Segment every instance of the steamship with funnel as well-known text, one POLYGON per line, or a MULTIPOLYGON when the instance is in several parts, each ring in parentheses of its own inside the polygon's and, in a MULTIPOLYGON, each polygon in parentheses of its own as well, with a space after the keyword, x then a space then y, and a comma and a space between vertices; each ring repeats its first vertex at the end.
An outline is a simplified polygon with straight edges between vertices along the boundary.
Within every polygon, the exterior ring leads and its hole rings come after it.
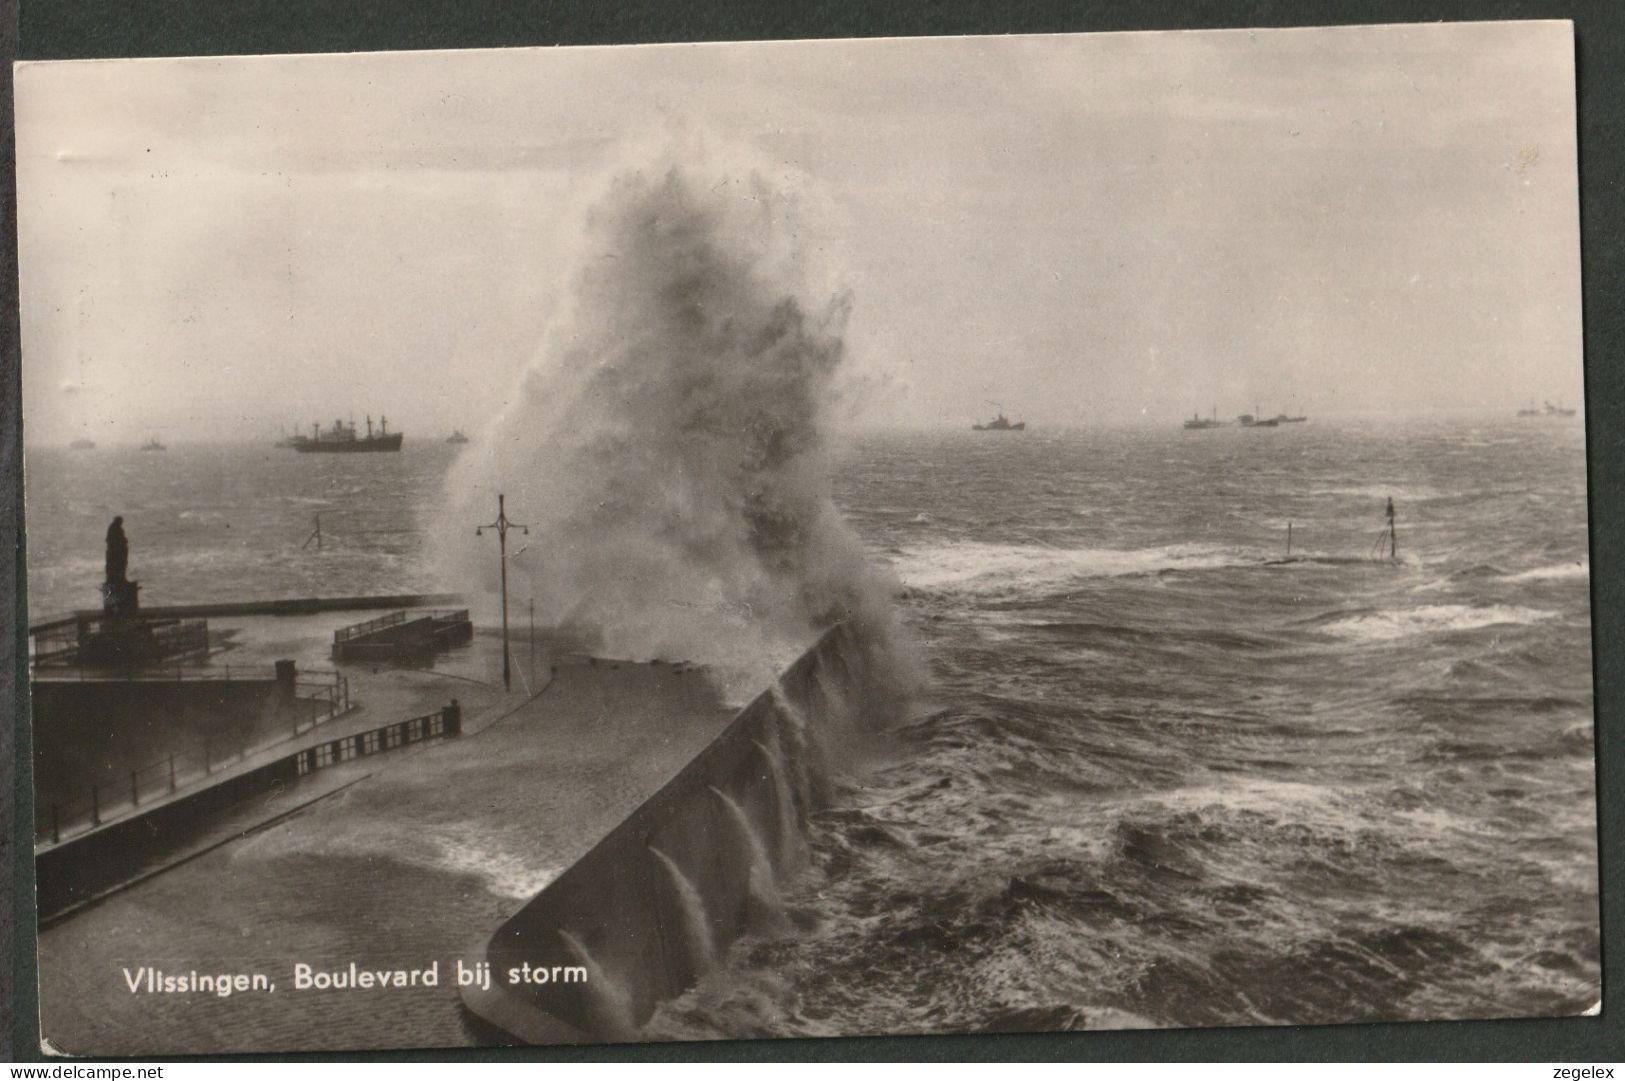
POLYGON ((1197 413, 1193 413, 1193 418, 1183 421, 1183 428, 1187 430, 1206 430, 1223 426, 1223 422, 1219 422, 1216 417, 1216 405, 1210 418, 1203 418, 1197 413))
POLYGON ((972 429, 976 431, 1024 431, 1026 427, 1025 421, 1011 422, 1005 415, 1000 404, 996 402, 991 402, 999 411, 994 419, 984 424, 973 424, 972 429))
POLYGON ((370 414, 366 419, 366 436, 359 435, 354 422, 346 423, 336 418, 332 427, 325 431, 313 424, 313 436, 294 435, 283 444, 301 453, 331 453, 398 452, 402 446, 403 432, 389 433, 387 429, 387 417, 381 417, 379 429, 375 434, 370 414))

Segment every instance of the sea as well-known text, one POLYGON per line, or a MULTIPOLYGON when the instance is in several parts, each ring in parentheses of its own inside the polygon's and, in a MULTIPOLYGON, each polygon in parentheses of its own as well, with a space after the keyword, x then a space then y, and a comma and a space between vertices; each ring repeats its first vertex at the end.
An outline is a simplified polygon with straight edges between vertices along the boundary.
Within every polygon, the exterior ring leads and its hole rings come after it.
MULTIPOLYGON (((1585 435, 1577 419, 1452 416, 1321 419, 1273 429, 1138 428, 864 434, 839 453, 833 497, 873 555, 896 573, 899 611, 928 676, 913 710, 812 823, 812 867, 782 890, 793 931, 740 941, 702 984, 657 1012, 646 1034, 666 1038, 1276 1024, 1576 1015, 1600 1000, 1600 961, 1585 435), (1385 514, 1391 498, 1396 516, 1391 560, 1385 514)), ((266 446, 171 446, 168 451, 29 449, 26 460, 29 609, 35 619, 96 604, 106 523, 122 513, 145 603, 422 591, 446 585, 423 580, 424 534, 458 447, 409 440, 400 455, 304 456, 266 446)))

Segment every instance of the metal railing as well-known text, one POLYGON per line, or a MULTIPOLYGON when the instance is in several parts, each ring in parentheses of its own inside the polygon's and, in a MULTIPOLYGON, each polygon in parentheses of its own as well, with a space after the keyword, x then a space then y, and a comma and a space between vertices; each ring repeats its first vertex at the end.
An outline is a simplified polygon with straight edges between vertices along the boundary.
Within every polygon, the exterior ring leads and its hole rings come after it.
POLYGON ((152 627, 152 640, 161 655, 197 655, 208 656, 210 645, 208 626, 204 621, 186 621, 173 624, 160 624, 152 627))
POLYGON ((335 739, 298 752, 295 757, 296 774, 301 776, 357 758, 428 740, 459 735, 461 731, 461 709, 455 699, 452 703, 434 712, 335 739))
POLYGON ((336 644, 369 634, 403 623, 408 618, 408 612, 403 610, 394 612, 360 623, 341 628, 334 631, 334 643, 336 644))
POLYGON ((94 829, 114 818, 123 817, 158 798, 204 783, 215 773, 260 752, 296 738, 352 710, 348 678, 332 672, 332 683, 295 680, 295 699, 300 702, 325 704, 325 709, 297 715, 290 724, 285 720, 276 724, 255 723, 228 737, 211 737, 119 775, 118 779, 90 785, 89 790, 65 800, 50 800, 36 810, 35 843, 59 843, 65 838, 94 829), (300 696, 299 689, 317 692, 300 696))
POLYGON ((408 621, 427 620, 437 623, 454 623, 469 622, 469 609, 452 610, 404 610, 391 613, 371 620, 341 628, 334 632, 334 643, 338 644, 399 625, 408 621))
POLYGON ((29 638, 31 663, 37 666, 70 665, 84 657, 119 650, 133 650, 147 656, 166 658, 206 656, 210 648, 209 630, 206 621, 174 619, 140 619, 122 627, 104 618, 85 617, 67 625, 32 631, 29 638), (107 636, 116 633, 120 636, 109 645, 107 636))

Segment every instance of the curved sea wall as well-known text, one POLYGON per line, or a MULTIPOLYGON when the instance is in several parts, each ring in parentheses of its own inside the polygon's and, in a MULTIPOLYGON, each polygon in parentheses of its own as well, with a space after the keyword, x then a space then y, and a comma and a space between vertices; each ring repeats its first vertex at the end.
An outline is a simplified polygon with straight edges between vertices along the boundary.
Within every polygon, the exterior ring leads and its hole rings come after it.
POLYGON ((546 1043, 633 1039, 659 1003, 687 990, 736 938, 754 928, 768 930, 780 919, 776 881, 796 872, 806 860, 804 829, 807 816, 827 801, 827 756, 890 700, 885 663, 849 624, 839 624, 826 633, 677 775, 494 933, 477 961, 489 962, 490 986, 461 986, 464 1003, 479 1021, 523 1042, 546 1043))

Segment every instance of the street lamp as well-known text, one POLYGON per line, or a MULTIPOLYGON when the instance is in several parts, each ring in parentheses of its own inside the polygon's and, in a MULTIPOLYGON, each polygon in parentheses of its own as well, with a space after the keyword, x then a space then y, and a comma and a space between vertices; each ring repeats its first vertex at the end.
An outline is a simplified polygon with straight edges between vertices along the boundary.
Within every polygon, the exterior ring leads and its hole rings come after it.
POLYGON ((510 528, 517 528, 528 536, 528 525, 511 522, 505 514, 505 496, 499 493, 499 511, 496 521, 476 528, 476 536, 482 536, 485 529, 495 529, 499 539, 499 556, 503 645, 503 677, 505 690, 511 690, 511 667, 509 641, 506 563, 506 535, 510 528))

